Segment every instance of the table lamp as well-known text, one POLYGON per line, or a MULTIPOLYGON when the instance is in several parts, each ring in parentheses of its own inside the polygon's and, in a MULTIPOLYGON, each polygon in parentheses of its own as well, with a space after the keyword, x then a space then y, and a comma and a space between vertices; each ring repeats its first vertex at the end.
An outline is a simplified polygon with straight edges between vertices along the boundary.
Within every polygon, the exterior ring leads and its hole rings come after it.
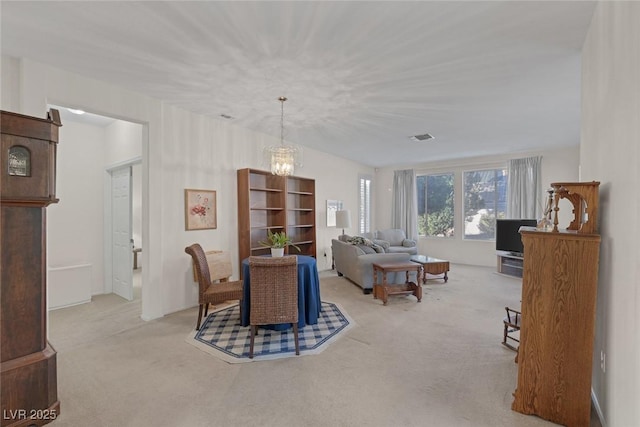
POLYGON ((344 235, 344 229, 346 228, 350 228, 351 226, 350 215, 350 211, 348 210, 340 210, 336 211, 336 227, 338 228, 342 228, 342 235, 344 235))

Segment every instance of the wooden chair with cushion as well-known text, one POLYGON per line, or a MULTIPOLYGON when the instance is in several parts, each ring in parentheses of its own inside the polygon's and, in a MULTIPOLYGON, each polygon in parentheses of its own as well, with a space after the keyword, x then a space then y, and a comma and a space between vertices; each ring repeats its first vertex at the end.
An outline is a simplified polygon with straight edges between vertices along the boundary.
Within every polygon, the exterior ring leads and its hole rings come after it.
POLYGON ((520 331, 521 319, 521 312, 510 308, 509 307, 505 307, 507 315, 503 320, 504 326, 504 331, 503 340, 502 344, 511 349, 518 352, 518 347, 515 346, 508 341, 509 340, 519 343, 519 339, 510 334, 520 331))
POLYGON ((204 315, 207 316, 208 312, 209 304, 220 304, 226 301, 233 300, 242 300, 243 284, 242 280, 234 281, 229 281, 229 278, 232 274, 232 269, 231 260, 229 252, 223 251, 212 251, 205 253, 201 246, 196 243, 185 248, 185 252, 191 255, 193 263, 194 279, 199 285, 199 311, 196 329, 199 330, 204 308, 204 315))
POLYGON ((298 295, 297 256, 271 257, 251 256, 249 260, 250 274, 250 325, 251 329, 249 358, 253 358, 255 334, 259 325, 291 323, 293 327, 296 355, 299 355, 298 326, 298 295))

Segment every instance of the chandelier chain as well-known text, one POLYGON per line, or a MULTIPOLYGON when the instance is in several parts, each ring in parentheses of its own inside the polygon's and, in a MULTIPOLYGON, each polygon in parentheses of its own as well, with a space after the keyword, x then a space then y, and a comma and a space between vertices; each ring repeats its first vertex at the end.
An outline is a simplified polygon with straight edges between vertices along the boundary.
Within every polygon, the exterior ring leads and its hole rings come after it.
POLYGON ((286 97, 282 96, 278 98, 281 102, 281 145, 284 145, 284 103, 287 99, 286 97))

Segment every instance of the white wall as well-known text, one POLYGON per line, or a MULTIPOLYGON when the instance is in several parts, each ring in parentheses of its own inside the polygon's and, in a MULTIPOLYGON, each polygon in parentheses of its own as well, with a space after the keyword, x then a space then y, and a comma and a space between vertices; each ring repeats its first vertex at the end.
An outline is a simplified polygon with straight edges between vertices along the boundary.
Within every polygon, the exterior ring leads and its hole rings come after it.
POLYGON ((57 175, 57 195, 61 202, 52 205, 47 209, 48 223, 48 266, 50 270, 48 293, 50 299, 49 308, 57 308, 89 301, 92 295, 105 293, 105 246, 104 223, 106 219, 104 198, 106 167, 141 155, 141 125, 117 120, 106 128, 67 120, 60 129, 57 151, 58 164, 57 175), (83 283, 74 282, 85 280, 88 275, 90 279, 83 283))
MULTIPOLYGON (((20 75, 2 81, 3 99, 17 99, 16 112, 44 118, 47 104, 70 105, 95 113, 143 124, 142 167, 143 208, 142 221, 143 248, 142 257, 142 308, 143 318, 150 319, 197 304, 197 286, 192 280, 189 257, 183 251, 187 245, 198 241, 204 248, 222 248, 237 253, 237 205, 236 170, 245 167, 261 168, 263 146, 278 143, 279 139, 240 128, 226 121, 204 117, 165 105, 161 102, 130 91, 64 71, 26 59, 19 59, 20 75), (201 188, 217 190, 218 229, 213 230, 184 231, 184 188, 201 188)), ((331 237, 339 235, 339 229, 326 227, 323 207, 327 199, 342 199, 347 207, 357 207, 357 173, 372 173, 372 169, 340 158, 305 148, 305 167, 296 174, 316 179, 318 216, 317 221, 318 254, 323 258, 323 247, 328 247, 331 237)), ((238 278, 238 263, 234 256, 234 274, 238 278)))
POLYGON ((138 158, 142 156, 142 139, 143 127, 139 124, 121 120, 116 120, 105 128, 106 145, 104 153, 104 165, 107 167, 133 159, 138 158))
MULTIPOLYGON (((48 104, 59 105, 69 105, 95 113, 117 118, 123 118, 143 125, 143 187, 149 187, 143 196, 143 217, 148 217, 150 211, 161 212, 162 190, 160 181, 162 176, 161 161, 162 151, 159 147, 162 140, 161 126, 162 122, 162 104, 157 100, 102 82, 63 71, 25 58, 17 59, 17 65, 11 68, 19 70, 18 74, 7 73, 7 79, 3 73, 1 84, 3 104, 7 99, 7 109, 31 116, 44 117, 48 104), (149 149, 150 144, 159 148, 149 149)), ((150 319, 162 316, 164 312, 162 301, 163 282, 160 267, 162 263, 161 248, 162 235, 160 218, 157 216, 142 225, 148 249, 142 253, 143 263, 150 267, 143 270, 142 283, 152 284, 143 288, 142 313, 143 318, 150 319)), ((2 56, 3 63, 16 60, 2 56)))
MULTIPOLYGON (((423 237, 419 238, 419 252, 456 263, 475 265, 496 266, 495 241, 482 241, 466 240, 462 239, 463 221, 462 203, 463 195, 462 175, 464 171, 470 170, 507 167, 510 159, 542 155, 541 180, 543 188, 548 188, 551 182, 577 182, 578 174, 579 152, 578 145, 551 151, 520 153, 498 156, 472 158, 468 159, 380 169, 375 173, 376 213, 375 229, 389 228, 391 224, 391 202, 394 170, 412 168, 418 173, 430 173, 449 172, 454 173, 454 188, 455 196, 454 207, 455 235, 451 238, 433 238, 423 237)), ((559 226, 567 226, 571 217, 571 208, 563 209, 564 203, 560 204, 559 226)))
MULTIPOLYGON (((52 269, 73 269, 80 266, 91 265, 91 281, 85 284, 84 289, 76 284, 63 281, 50 280, 49 292, 57 303, 49 307, 64 306, 87 301, 91 294, 103 293, 103 192, 103 157, 105 141, 105 130, 98 127, 69 122, 59 129, 59 143, 57 149, 57 186, 56 190, 59 203, 50 205, 47 209, 47 229, 48 267, 52 269)), ((45 117, 44 113, 38 116, 45 117)))
MULTIPOLYGON (((165 107, 164 133, 176 137, 164 147, 163 160, 163 190, 168 200, 163 205, 162 217, 164 246, 163 276, 167 282, 181 284, 166 289, 163 302, 168 313, 185 307, 183 301, 197 301, 197 287, 192 281, 190 262, 183 251, 185 247, 197 241, 205 248, 230 249, 234 260, 234 276, 239 277, 237 230, 237 169, 248 167, 262 169, 262 147, 279 142, 276 138, 244 129, 223 121, 195 115, 173 107, 165 107), (184 188, 207 189, 216 190, 217 206, 217 230, 184 231, 184 188)), ((306 148, 304 154, 304 167, 296 171, 296 175, 316 179, 316 200, 317 252, 319 269, 330 268, 330 251, 324 260, 324 250, 330 248, 330 239, 340 234, 336 228, 327 228, 323 207, 328 199, 343 199, 346 206, 355 206, 357 199, 357 174, 371 169, 337 157, 306 148)))
POLYGON ((582 180, 600 180, 600 226, 601 242, 592 388, 609 427, 640 426, 640 305, 640 252, 637 248, 640 240, 640 149, 640 36, 640 2, 599 2, 583 49, 582 120, 582 140, 580 154, 582 180), (600 368, 600 351, 606 354, 605 373, 600 368))
POLYGON ((14 85, 19 85, 20 77, 20 61, 16 58, 5 56, 0 56, 0 79, 3 83, 2 90, 0 90, 0 100, 3 110, 16 112, 19 108, 19 91, 13 90, 4 90, 4 83, 10 83, 14 85))

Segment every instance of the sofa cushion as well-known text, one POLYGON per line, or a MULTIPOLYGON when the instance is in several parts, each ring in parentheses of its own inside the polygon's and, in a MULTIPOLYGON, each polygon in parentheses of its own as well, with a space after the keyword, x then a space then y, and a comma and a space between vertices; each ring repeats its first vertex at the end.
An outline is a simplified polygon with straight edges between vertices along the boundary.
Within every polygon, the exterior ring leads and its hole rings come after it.
POLYGON ((385 252, 390 253, 405 253, 413 255, 417 254, 417 247, 412 247, 396 246, 392 246, 385 252))
POLYGON ((414 240, 406 239, 402 242, 402 246, 407 247, 414 247, 416 246, 416 242, 414 240))
POLYGON ((400 229, 389 229, 385 230, 379 230, 377 234, 377 239, 388 241, 391 246, 402 246, 403 242, 406 238, 405 232, 400 229))
POLYGON ((381 246, 375 243, 374 242, 371 246, 371 248, 373 248, 376 253, 385 253, 385 249, 381 246))
POLYGON ((344 234, 338 237, 338 240, 344 242, 349 242, 352 237, 352 236, 344 234))
POLYGON ((389 249, 390 245, 391 244, 387 241, 386 240, 374 239, 373 242, 375 244, 381 247, 382 247, 385 252, 389 249))
POLYGON ((359 248, 366 254, 379 253, 384 253, 385 251, 382 246, 376 244, 371 240, 367 238, 360 236, 351 236, 346 242, 357 246, 359 248))
POLYGON ((373 247, 365 245, 355 245, 359 248, 366 254, 369 254, 376 253, 375 249, 373 247))

